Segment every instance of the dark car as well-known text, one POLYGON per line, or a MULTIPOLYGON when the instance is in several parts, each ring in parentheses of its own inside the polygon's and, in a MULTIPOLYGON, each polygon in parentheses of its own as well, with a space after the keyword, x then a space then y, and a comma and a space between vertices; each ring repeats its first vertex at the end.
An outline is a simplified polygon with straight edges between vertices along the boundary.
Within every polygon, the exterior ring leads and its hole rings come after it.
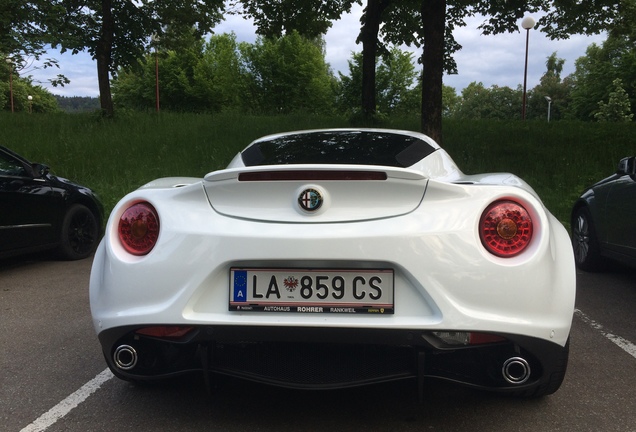
POLYGON ((103 206, 94 192, 87 188, 73 183, 68 180, 52 175, 46 165, 30 162, 7 148, 0 146, 0 257, 4 257, 44 250, 55 250, 61 258, 71 260, 86 258, 94 252, 100 239, 103 216, 103 206))
POLYGON ((571 218, 572 238, 576 264, 581 270, 594 271, 602 270, 610 260, 617 261, 630 265, 636 265, 636 157, 628 157, 620 160, 616 173, 588 188, 581 196, 574 205, 571 218))

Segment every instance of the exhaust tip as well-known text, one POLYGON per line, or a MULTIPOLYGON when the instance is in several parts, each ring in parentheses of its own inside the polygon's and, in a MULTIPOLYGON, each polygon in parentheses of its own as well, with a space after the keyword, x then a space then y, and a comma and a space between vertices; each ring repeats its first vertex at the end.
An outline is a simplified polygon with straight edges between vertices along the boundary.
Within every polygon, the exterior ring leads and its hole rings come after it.
POLYGON ((505 361, 502 368, 502 374, 505 380, 511 384, 516 385, 522 384, 526 382, 530 377, 531 369, 529 363, 524 359, 520 357, 512 357, 505 361))
POLYGON ((135 367, 138 360, 138 356, 136 350, 132 346, 128 345, 120 345, 115 351, 113 357, 114 362, 116 366, 120 369, 125 370, 129 370, 135 367))

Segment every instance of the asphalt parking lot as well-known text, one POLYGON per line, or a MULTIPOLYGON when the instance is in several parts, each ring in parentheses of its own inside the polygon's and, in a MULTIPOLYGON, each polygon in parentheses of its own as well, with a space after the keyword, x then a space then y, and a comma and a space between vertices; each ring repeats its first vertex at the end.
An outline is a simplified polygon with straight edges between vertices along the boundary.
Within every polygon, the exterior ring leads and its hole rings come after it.
POLYGON ((418 401, 415 383, 407 381, 339 391, 304 392, 276 388, 229 379, 219 379, 212 394, 208 394, 200 376, 190 376, 156 385, 136 386, 114 378, 106 368, 90 319, 87 290, 91 261, 62 262, 36 257, 0 261, 0 431, 275 431, 501 431, 636 431, 636 270, 620 269, 600 274, 578 273, 576 311, 572 328, 570 362, 565 382, 558 392, 545 398, 525 400, 512 399, 433 381, 427 383, 424 402, 418 401))

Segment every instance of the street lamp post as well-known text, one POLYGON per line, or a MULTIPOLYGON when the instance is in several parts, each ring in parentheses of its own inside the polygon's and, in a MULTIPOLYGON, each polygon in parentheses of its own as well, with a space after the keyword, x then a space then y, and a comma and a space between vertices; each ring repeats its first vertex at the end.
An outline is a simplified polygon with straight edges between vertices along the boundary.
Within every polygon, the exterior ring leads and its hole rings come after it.
POLYGON ((32 112, 32 106, 33 96, 29 95, 28 94, 27 100, 28 98, 29 110, 29 114, 33 113, 32 112))
POLYGON ((526 100, 527 78, 528 58, 529 36, 529 32, 535 25, 535 19, 529 16, 523 19, 521 24, 522 28, 526 30, 526 42, 525 57, 524 80, 523 88, 522 109, 522 120, 526 120, 526 100))
POLYGON ((547 121, 550 122, 551 106, 552 99, 548 96, 545 96, 545 99, 548 103, 548 108, 547 121))
POLYGON ((11 111, 13 114, 14 110, 14 106, 13 89, 12 83, 13 69, 13 59, 10 57, 6 57, 6 62, 8 63, 10 71, 9 77, 10 91, 10 103, 11 111))
POLYGON ((152 44, 154 45, 155 51, 155 86, 156 108, 156 112, 159 113, 160 109, 159 83, 159 75, 158 52, 158 47, 157 47, 159 40, 159 36, 154 33, 151 37, 152 44))

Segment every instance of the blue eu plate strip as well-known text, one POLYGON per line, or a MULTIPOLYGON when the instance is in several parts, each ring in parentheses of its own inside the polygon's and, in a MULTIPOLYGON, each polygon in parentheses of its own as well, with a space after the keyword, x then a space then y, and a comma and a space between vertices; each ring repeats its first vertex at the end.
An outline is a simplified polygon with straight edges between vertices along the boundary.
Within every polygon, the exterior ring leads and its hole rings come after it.
POLYGON ((242 270, 238 270, 234 272, 234 277, 233 284, 234 288, 233 295, 233 302, 247 302, 247 271, 242 270))

